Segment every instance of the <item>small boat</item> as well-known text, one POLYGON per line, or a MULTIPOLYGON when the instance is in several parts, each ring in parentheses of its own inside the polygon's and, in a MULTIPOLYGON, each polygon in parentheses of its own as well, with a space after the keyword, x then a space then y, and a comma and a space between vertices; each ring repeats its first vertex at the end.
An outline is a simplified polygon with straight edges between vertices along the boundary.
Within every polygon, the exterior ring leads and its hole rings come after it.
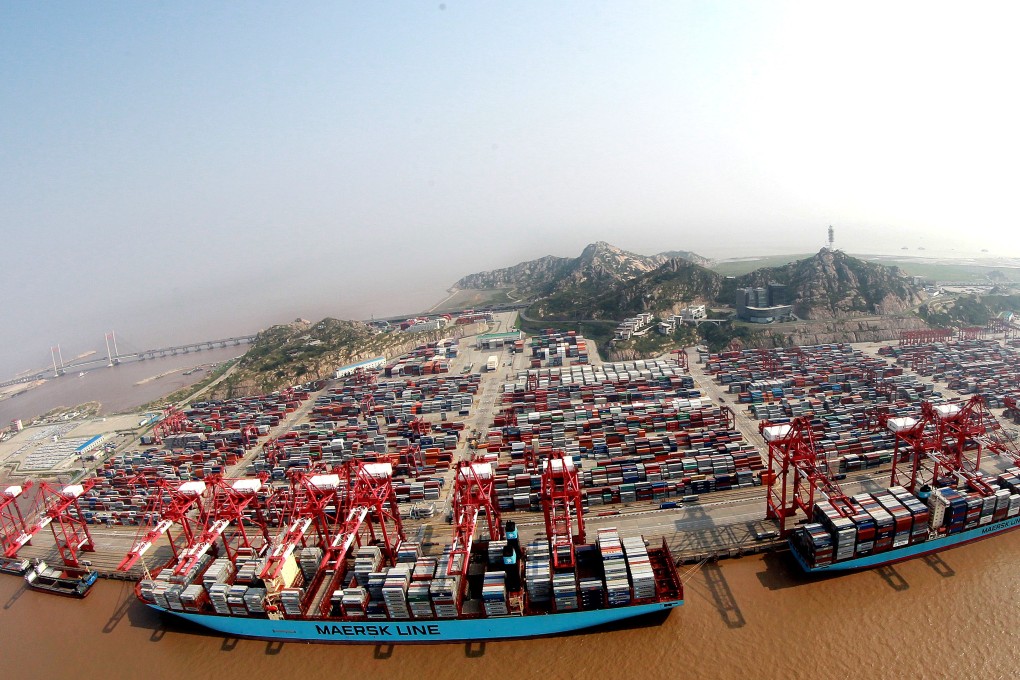
POLYGON ((29 559, 13 559, 4 557, 0 557, 0 573, 3 573, 20 576, 24 575, 28 570, 31 565, 29 559))
POLYGON ((83 570, 67 570, 50 567, 42 560, 35 560, 24 577, 28 587, 37 590, 69 597, 82 598, 87 596, 98 577, 98 573, 87 568, 83 570))

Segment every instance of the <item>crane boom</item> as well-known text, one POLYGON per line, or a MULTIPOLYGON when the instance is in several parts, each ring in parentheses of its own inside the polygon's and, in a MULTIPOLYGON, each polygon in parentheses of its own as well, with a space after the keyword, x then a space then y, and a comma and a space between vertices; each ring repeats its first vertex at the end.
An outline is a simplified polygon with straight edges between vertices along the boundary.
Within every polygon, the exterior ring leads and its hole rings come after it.
POLYGON ((365 506, 358 506, 351 509, 341 529, 334 538, 330 546, 331 563, 334 569, 338 569, 341 563, 347 558, 347 554, 357 538, 360 529, 369 512, 369 508, 365 506))
POLYGON ((33 485, 32 481, 27 481, 23 484, 9 486, 0 493, 0 550, 6 552, 13 539, 25 531, 26 527, 25 521, 17 502, 27 489, 33 485))
POLYGON ((185 574, 198 564, 202 556, 207 553, 230 525, 230 520, 224 519, 219 519, 212 522, 195 545, 184 552, 183 557, 178 563, 174 570, 175 574, 180 575, 185 574))
POLYGON ((274 579, 280 574, 287 559, 305 539, 306 534, 314 525, 317 529, 320 543, 324 548, 331 533, 331 526, 336 520, 330 521, 325 508, 331 504, 335 508, 341 508, 342 494, 349 485, 349 481, 342 481, 340 474, 300 474, 292 479, 294 492, 293 518, 288 524, 286 530, 275 539, 261 574, 263 579, 274 579))
POLYGON ((314 518, 306 516, 297 518, 291 522, 281 540, 273 549, 267 558, 266 564, 262 572, 262 578, 275 578, 281 571, 285 562, 295 550, 312 524, 314 518))
POLYGON ((448 575, 466 574, 474 535, 480 510, 485 509, 490 540, 499 540, 503 537, 498 505, 495 499, 494 477, 491 463, 462 461, 458 465, 455 475, 453 498, 454 535, 448 560, 448 575))
MULTIPOLYGON (((159 519, 149 530, 134 543, 131 549, 117 567, 118 571, 125 571, 133 567, 153 545, 167 534, 174 524, 180 524, 183 538, 190 544, 194 537, 193 524, 204 524, 202 500, 207 488, 206 483, 199 481, 193 481, 181 483, 175 486, 164 480, 159 480, 154 483, 157 492, 150 500, 149 512, 155 513, 159 519), (198 518, 192 516, 192 508, 198 508, 198 518)), ((169 543, 176 556, 176 547, 172 539, 169 543)), ((138 482, 148 486, 148 480, 139 478, 138 482)))

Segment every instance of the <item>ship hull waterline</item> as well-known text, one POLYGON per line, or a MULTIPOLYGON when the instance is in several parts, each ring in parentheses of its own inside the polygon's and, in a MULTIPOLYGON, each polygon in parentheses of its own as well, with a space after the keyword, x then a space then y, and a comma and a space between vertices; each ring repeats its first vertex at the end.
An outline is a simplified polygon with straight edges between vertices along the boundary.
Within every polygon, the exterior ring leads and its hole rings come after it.
POLYGON ((812 574, 853 571, 883 566, 939 552, 981 540, 1020 528, 1020 517, 1014 517, 994 524, 978 527, 955 534, 947 535, 910 545, 866 556, 838 562, 823 566, 810 566, 792 543, 791 552, 801 568, 806 572, 812 574))
POLYGON ((355 622, 347 620, 269 619, 198 613, 170 610, 151 603, 145 603, 155 610, 232 637, 290 641, 377 644, 477 642, 538 637, 571 633, 656 614, 667 613, 683 604, 683 599, 596 610, 490 618, 387 621, 370 620, 355 622))

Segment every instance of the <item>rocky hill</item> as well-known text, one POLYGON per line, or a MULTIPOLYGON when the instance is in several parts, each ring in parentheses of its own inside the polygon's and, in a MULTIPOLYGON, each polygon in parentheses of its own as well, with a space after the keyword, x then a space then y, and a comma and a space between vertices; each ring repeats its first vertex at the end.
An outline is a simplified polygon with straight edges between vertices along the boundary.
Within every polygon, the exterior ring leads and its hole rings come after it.
POLYGON ((553 294, 536 302, 528 311, 528 315, 535 317, 585 319, 620 319, 646 311, 662 316, 667 316, 690 304, 711 302, 716 298, 722 287, 723 277, 685 259, 675 258, 668 260, 655 269, 624 281, 606 282, 597 286, 565 286, 553 294))
POLYGON ((619 320, 644 311, 663 317, 691 304, 733 306, 736 288, 764 286, 772 282, 788 285, 788 302, 794 305, 794 313, 802 319, 819 320, 896 314, 913 309, 924 300, 924 293, 900 270, 864 261, 839 252, 824 249, 814 256, 780 267, 760 269, 739 277, 725 277, 684 259, 673 258, 651 271, 639 272, 630 271, 613 276, 582 268, 563 278, 553 291, 535 301, 526 313, 530 318, 569 320, 594 319, 619 320))
POLYGON ((828 319, 854 316, 895 314, 912 309, 925 300, 924 292, 897 267, 889 267, 855 258, 838 251, 823 249, 814 256, 779 267, 759 269, 734 279, 727 279, 720 293, 720 302, 732 304, 736 288, 754 286, 766 286, 770 281, 787 285, 795 315, 805 319, 828 319))
MULTIPOLYGON (((419 333, 388 332, 381 333, 362 322, 326 318, 316 323, 300 320, 287 324, 274 326, 259 333, 250 349, 239 361, 237 366, 224 381, 217 385, 209 398, 222 398, 269 393, 279 389, 309 381, 328 377, 340 366, 380 355, 394 356, 410 350, 413 346, 438 339, 442 331, 419 333)), ((458 328, 470 332, 474 327, 458 328)))
POLYGON ((676 251, 649 256, 632 253, 600 241, 587 246, 578 258, 566 258, 551 256, 521 263, 512 267, 477 273, 464 277, 454 284, 455 289, 470 289, 513 288, 517 295, 524 297, 537 297, 555 294, 582 294, 586 296, 608 286, 628 281, 640 275, 653 271, 667 262, 679 258, 700 263, 709 263, 707 259, 687 251, 676 251))
POLYGON ((681 250, 676 251, 668 251, 661 253, 655 257, 663 258, 669 260, 678 258, 706 268, 708 268, 713 265, 714 261, 710 259, 689 251, 681 250))
POLYGON ((455 289, 489 289, 512 288, 522 295, 540 294, 566 274, 569 267, 574 261, 573 259, 553 256, 548 256, 518 264, 511 267, 476 273, 464 277, 454 284, 455 289))

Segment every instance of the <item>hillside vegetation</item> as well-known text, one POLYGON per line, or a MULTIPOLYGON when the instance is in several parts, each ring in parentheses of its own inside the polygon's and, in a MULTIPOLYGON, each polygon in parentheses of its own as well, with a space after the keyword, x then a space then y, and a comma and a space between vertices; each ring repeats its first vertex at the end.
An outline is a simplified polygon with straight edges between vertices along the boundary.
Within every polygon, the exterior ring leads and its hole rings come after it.
POLYGON ((549 272, 543 279, 542 290, 528 310, 528 316, 536 319, 565 320, 593 319, 618 320, 644 312, 666 317, 691 304, 733 306, 737 288, 766 286, 770 283, 786 284, 788 301, 799 318, 812 320, 846 318, 858 316, 896 314, 911 310, 924 301, 924 292, 897 268, 884 266, 825 249, 810 257, 777 267, 762 268, 740 276, 725 277, 687 259, 669 258, 652 268, 647 260, 637 262, 627 253, 606 244, 593 244, 568 268, 561 268, 555 276, 549 272))
POLYGON ((395 355, 405 352, 415 345, 436 340, 444 331, 417 333, 391 332, 381 333, 362 322, 326 318, 316 323, 300 320, 287 324, 274 326, 259 333, 249 351, 239 360, 236 370, 214 388, 209 398, 219 398, 268 393, 297 384, 328 377, 340 366, 381 355, 395 355))
POLYGON ((650 272, 671 260, 678 258, 704 265, 711 263, 707 259, 687 251, 673 251, 650 256, 638 255, 600 241, 587 246, 577 258, 549 256, 520 263, 511 267, 476 273, 462 278, 453 285, 458 289, 486 289, 513 288, 516 296, 530 299, 557 294, 589 296, 598 292, 601 287, 628 281, 644 273, 650 272))

